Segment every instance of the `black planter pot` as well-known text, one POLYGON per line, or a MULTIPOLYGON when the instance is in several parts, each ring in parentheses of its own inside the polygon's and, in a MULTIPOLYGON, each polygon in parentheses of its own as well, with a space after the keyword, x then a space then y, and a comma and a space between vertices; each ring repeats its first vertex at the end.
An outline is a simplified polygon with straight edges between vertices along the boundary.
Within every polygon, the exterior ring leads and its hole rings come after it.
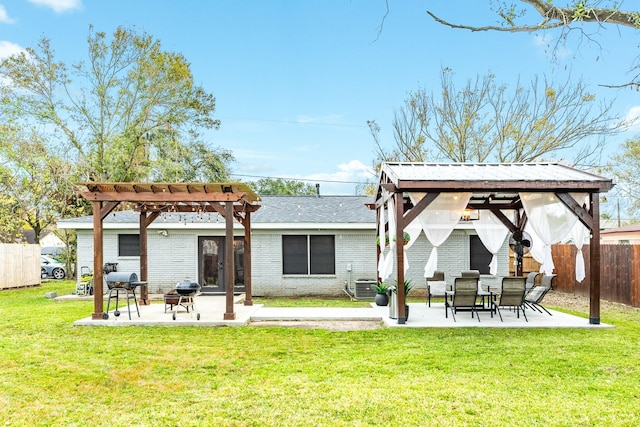
POLYGON ((375 298, 375 302, 377 306, 387 306, 389 300, 387 295, 385 294, 376 294, 375 298))

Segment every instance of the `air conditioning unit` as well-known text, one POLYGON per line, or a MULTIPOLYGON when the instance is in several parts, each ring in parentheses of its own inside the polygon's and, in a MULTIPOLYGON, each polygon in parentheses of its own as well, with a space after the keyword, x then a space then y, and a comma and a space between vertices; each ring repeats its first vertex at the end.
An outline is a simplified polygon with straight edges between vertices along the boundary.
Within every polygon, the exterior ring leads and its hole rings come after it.
POLYGON ((371 299, 371 300, 375 299, 376 293, 377 293, 374 287, 377 283, 377 279, 357 279, 355 282, 355 295, 356 299, 371 299))

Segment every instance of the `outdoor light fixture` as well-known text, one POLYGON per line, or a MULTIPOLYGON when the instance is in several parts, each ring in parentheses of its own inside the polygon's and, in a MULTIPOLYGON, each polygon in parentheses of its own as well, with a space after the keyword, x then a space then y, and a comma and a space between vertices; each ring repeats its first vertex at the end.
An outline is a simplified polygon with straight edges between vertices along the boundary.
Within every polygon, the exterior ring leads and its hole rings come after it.
POLYGON ((480 216, 479 210, 467 208, 463 211, 461 216, 460 219, 462 221, 469 221, 478 220, 480 216))
POLYGON ((168 237, 168 231, 164 229, 162 229, 157 231, 158 235, 164 237, 168 237))

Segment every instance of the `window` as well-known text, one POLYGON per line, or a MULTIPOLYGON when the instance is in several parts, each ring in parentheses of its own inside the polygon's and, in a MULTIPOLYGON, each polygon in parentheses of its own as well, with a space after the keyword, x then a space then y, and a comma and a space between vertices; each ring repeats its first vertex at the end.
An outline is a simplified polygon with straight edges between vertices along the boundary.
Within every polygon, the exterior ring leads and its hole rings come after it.
POLYGON ((140 256, 139 234, 118 234, 118 256, 140 256))
POLYGON ((335 274, 335 236, 331 235, 284 235, 282 238, 283 250, 283 274, 335 274))
POLYGON ((489 265, 492 259, 492 255, 486 248, 479 237, 480 236, 474 235, 470 235, 470 270, 478 270, 482 274, 489 274, 489 265))

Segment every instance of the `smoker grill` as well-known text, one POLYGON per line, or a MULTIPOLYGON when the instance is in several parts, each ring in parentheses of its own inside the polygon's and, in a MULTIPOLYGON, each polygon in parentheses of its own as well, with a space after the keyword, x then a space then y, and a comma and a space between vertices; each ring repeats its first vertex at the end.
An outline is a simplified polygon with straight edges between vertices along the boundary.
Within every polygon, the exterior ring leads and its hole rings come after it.
POLYGON ((184 307, 188 314, 191 308, 191 314, 196 313, 197 320, 200 320, 200 314, 196 310, 194 299, 201 287, 201 285, 188 279, 186 279, 177 284, 174 291, 176 293, 170 293, 165 296, 165 312, 166 310, 166 304, 171 304, 172 317, 175 321, 177 312, 180 306, 184 307), (169 301, 166 297, 172 298, 169 301))
POLYGON ((139 281, 136 273, 127 272, 111 271, 106 276, 106 281, 109 291, 107 308, 103 316, 105 320, 109 318, 109 309, 111 301, 114 297, 116 306, 113 313, 116 318, 120 315, 120 311, 118 309, 120 294, 123 293, 126 298, 129 318, 131 320, 130 300, 133 299, 138 316, 139 318, 140 315, 135 292, 136 287, 144 285, 148 282, 139 281))

